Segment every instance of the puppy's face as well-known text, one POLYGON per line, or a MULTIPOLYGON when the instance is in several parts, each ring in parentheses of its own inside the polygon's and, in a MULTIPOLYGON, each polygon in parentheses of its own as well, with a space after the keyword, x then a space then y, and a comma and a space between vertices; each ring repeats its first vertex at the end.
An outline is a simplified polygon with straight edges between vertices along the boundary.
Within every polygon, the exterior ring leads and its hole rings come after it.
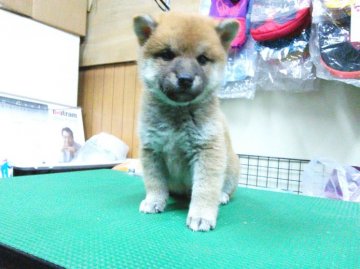
POLYGON ((230 21, 216 22, 212 19, 200 16, 171 13, 162 14, 157 21, 149 16, 141 16, 134 18, 134 26, 141 49, 141 56, 139 60, 140 71, 145 84, 149 90, 163 101, 169 104, 176 105, 186 104, 199 100, 215 90, 219 87, 222 81, 223 70, 228 46, 238 30, 238 25, 236 21, 230 21))

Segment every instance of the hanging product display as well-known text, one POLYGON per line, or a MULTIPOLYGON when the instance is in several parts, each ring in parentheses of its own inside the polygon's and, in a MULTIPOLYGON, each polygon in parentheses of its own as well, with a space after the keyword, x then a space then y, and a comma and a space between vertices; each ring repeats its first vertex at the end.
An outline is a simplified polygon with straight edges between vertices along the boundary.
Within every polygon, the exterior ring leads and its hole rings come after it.
POLYGON ((254 98, 256 89, 256 82, 254 79, 256 69, 257 53, 255 49, 255 42, 250 36, 244 46, 240 49, 233 49, 229 51, 228 61, 225 70, 225 76, 226 80, 224 85, 218 94, 220 98, 245 98, 250 99, 254 98))
POLYGON ((298 35, 291 38, 285 38, 272 41, 256 42, 256 49, 258 52, 258 58, 256 66, 256 73, 255 78, 258 86, 265 90, 305 91, 314 90, 314 85, 315 75, 313 71, 313 65, 309 53, 309 48, 310 28, 306 28, 298 35))
POLYGON ((360 21, 360 5, 356 7, 356 1, 326 1, 314 0, 313 16, 314 20, 312 28, 311 56, 313 61, 316 66, 316 75, 321 78, 331 80, 337 80, 360 87, 360 38, 358 37, 360 33, 358 25, 354 27, 356 19, 360 21))
POLYGON ((249 38, 249 0, 202 0, 200 3, 200 12, 205 15, 208 15, 216 19, 234 19, 238 21, 239 25, 239 30, 237 35, 231 44, 227 63, 225 68, 224 83, 218 94, 219 98, 253 98, 255 93, 256 84, 253 79, 255 72, 256 56, 256 52, 254 48, 254 42, 252 38, 249 38))
POLYGON ((355 2, 355 0, 323 0, 322 2, 324 6, 326 14, 330 17, 332 21, 341 23, 345 20, 349 20, 351 15, 351 7, 355 2))
POLYGON ((267 90, 304 91, 310 91, 316 88, 317 77, 330 80, 336 80, 360 87, 360 0, 278 0, 274 1, 266 0, 248 0, 244 1, 228 0, 201 0, 200 11, 217 19, 230 18, 238 20, 240 28, 237 38, 233 41, 225 70, 224 85, 218 94, 220 98, 253 98, 257 89, 267 90))
POLYGON ((265 90, 309 91, 314 89, 314 83, 315 77, 312 64, 309 53, 309 46, 311 15, 310 10, 310 1, 303 1, 297 0, 283 1, 253 0, 252 4, 251 23, 250 31, 253 38, 257 41, 255 47, 258 54, 256 65, 255 79, 258 87, 265 90))
POLYGON ((257 41, 264 41, 275 40, 297 34, 299 34, 303 29, 307 28, 311 20, 311 14, 310 9, 311 1, 309 0, 257 0, 253 0, 253 11, 251 15, 251 29, 250 31, 253 38, 257 41))
POLYGON ((329 73, 335 77, 347 79, 353 79, 360 78, 360 49, 353 45, 349 39, 349 26, 347 25, 338 26, 331 22, 323 22, 318 25, 319 49, 320 49, 321 63, 329 72, 329 73))
POLYGON ((246 42, 247 36, 246 22, 246 18, 248 7, 249 0, 212 0, 211 2, 210 9, 208 15, 214 18, 219 19, 231 18, 237 20, 239 27, 238 34, 231 43, 231 47, 240 48, 246 42))

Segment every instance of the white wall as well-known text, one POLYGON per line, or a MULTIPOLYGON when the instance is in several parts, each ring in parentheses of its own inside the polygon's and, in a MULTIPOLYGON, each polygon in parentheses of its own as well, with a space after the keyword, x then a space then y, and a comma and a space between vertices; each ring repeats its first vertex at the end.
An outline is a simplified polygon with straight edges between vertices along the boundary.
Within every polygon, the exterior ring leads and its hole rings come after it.
POLYGON ((69 106, 77 106, 77 101, 79 58, 79 37, 56 29, 15 14, 0 9, 0 92, 3 92, 53 103, 69 106))
POLYGON ((316 157, 329 157, 345 164, 360 165, 360 88, 353 87, 342 83, 326 81, 320 81, 319 90, 312 92, 300 93, 257 91, 254 100, 236 99, 222 101, 222 108, 228 120, 234 147, 237 153, 281 157, 310 159, 316 157))

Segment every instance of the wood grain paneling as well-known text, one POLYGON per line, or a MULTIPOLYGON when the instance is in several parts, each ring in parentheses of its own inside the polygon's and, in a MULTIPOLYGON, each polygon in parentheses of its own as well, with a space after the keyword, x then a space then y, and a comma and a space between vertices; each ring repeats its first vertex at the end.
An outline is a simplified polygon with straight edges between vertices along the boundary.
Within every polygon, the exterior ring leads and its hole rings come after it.
POLYGON ((96 134, 102 132, 106 132, 114 135, 123 140, 130 148, 128 157, 138 157, 138 151, 137 122, 141 91, 141 86, 137 77, 137 67, 135 62, 120 64, 113 64, 84 69, 80 71, 80 75, 79 98, 78 102, 83 111, 85 135, 87 139, 96 134))

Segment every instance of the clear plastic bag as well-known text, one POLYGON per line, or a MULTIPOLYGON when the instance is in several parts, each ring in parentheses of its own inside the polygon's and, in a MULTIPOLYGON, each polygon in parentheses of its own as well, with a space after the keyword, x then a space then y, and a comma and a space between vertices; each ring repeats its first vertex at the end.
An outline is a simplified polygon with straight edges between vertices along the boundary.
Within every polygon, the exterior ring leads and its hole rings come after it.
POLYGON ((112 135, 105 133, 102 133, 95 135, 88 139, 78 152, 77 157, 71 162, 73 163, 89 164, 88 163, 94 164, 98 164, 112 162, 121 162, 125 160, 128 152, 129 148, 123 141, 112 135))
POLYGON ((200 0, 200 13, 204 15, 209 15, 218 19, 221 18, 229 18, 238 19, 240 27, 239 31, 242 37, 235 42, 239 45, 230 47, 224 76, 223 85, 218 93, 218 97, 223 99, 232 98, 242 98, 251 99, 255 97, 256 84, 253 79, 255 74, 256 54, 254 47, 254 41, 249 35, 249 27, 248 0, 242 0, 237 3, 239 7, 239 12, 234 13, 229 10, 226 13, 226 7, 234 5, 230 0, 200 0), (222 12, 214 12, 216 6, 216 10, 221 10, 225 13, 219 14, 222 12), (242 42, 238 42, 241 38, 242 42))
POLYGON ((313 68, 314 68, 309 53, 309 49, 310 27, 304 30, 297 36, 290 38, 286 38, 275 41, 257 42, 256 47, 258 54, 255 79, 259 87, 264 90, 280 90, 297 92, 314 90, 314 86, 315 74, 313 68))
POLYGON ((310 46, 311 57, 316 67, 316 75, 320 78, 330 80, 336 80, 359 87, 360 87, 360 47, 358 42, 353 42, 350 40, 351 32, 351 12, 350 14, 351 5, 356 1, 327 1, 313 0, 313 21, 310 46))
POLYGON ((314 159, 305 168, 301 177, 302 185, 302 192, 306 195, 327 198, 337 199, 356 202, 360 202, 360 171, 353 167, 349 166, 344 166, 332 160, 324 159, 314 159))
POLYGON ((255 42, 250 36, 245 45, 240 49, 234 49, 230 50, 227 64, 225 70, 224 86, 220 90, 218 94, 219 98, 242 98, 253 99, 255 95, 256 88, 256 84, 254 78, 256 69, 256 65, 257 53, 255 49, 255 42))

